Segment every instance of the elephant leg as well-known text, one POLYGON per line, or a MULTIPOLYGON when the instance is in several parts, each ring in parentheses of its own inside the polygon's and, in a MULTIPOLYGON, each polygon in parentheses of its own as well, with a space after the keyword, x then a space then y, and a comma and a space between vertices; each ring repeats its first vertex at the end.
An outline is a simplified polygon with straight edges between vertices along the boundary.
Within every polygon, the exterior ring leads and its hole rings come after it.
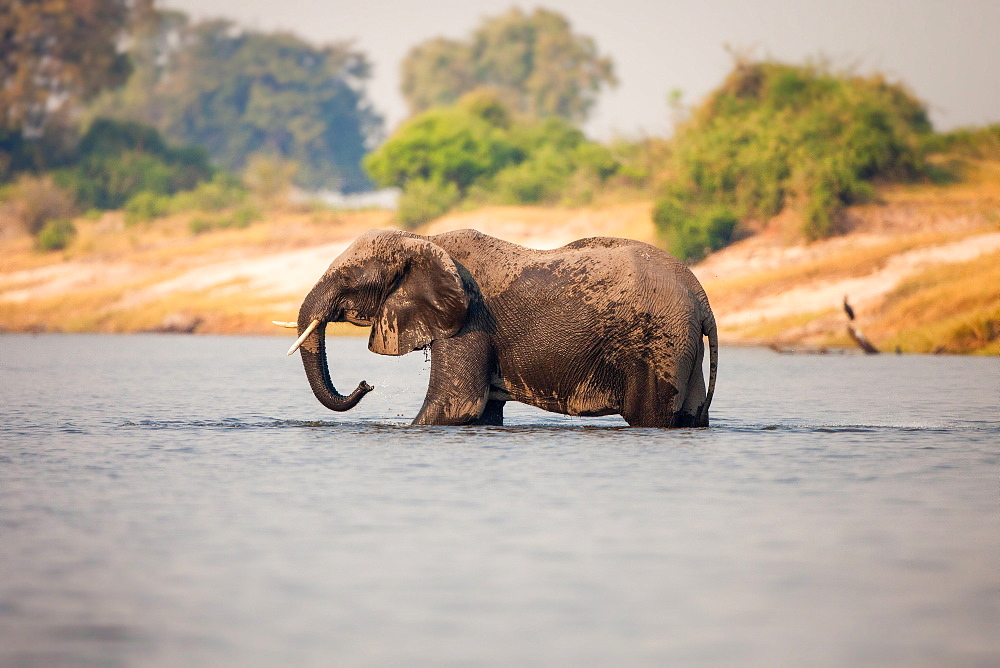
POLYGON ((699 341, 698 351, 693 365, 691 369, 685 398, 682 406, 675 419, 675 426, 682 427, 708 427, 708 413, 704 408, 707 398, 707 394, 704 377, 703 368, 704 347, 703 342, 699 341))
POLYGON ((485 426, 503 426, 503 412, 506 401, 488 400, 481 416, 470 424, 485 426))
POLYGON ((449 425, 492 424, 496 422, 481 422, 481 420, 502 420, 502 402, 488 402, 492 357, 486 337, 482 332, 474 332, 458 337, 435 340, 431 345, 431 371, 427 394, 413 425, 449 425), (494 406, 487 410, 490 403, 500 403, 494 406))
POLYGON ((647 367, 642 366, 626 381, 625 394, 621 415, 631 427, 673 427, 679 390, 674 383, 663 378, 647 367))

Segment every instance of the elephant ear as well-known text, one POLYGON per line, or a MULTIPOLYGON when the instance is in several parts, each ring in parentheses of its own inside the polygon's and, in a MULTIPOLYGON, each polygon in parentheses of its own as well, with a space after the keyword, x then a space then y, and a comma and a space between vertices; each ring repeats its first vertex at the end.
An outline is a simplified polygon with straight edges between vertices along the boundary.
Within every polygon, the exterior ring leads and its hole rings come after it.
POLYGON ((455 263, 440 247, 426 240, 402 236, 398 238, 399 247, 392 250, 399 263, 400 272, 396 279, 396 286, 388 295, 374 318, 369 344, 369 350, 382 355, 402 355, 426 346, 434 340, 451 337, 459 331, 465 321, 469 299, 455 263))

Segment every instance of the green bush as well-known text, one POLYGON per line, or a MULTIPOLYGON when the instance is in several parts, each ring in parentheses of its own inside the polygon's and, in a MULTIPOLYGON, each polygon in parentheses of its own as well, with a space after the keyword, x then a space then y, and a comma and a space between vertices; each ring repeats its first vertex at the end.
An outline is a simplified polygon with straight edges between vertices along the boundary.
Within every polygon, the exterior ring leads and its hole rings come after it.
POLYGON ((208 231, 214 228, 214 224, 212 221, 199 217, 191 219, 188 224, 189 231, 194 235, 198 235, 208 231))
MULTIPOLYGON (((924 107, 907 90, 878 76, 865 77, 833 73, 821 66, 794 66, 767 61, 740 62, 721 85, 679 130, 674 143, 673 180, 663 199, 672 199, 690 220, 679 226, 676 222, 660 223, 664 235, 674 234, 666 226, 691 230, 717 219, 711 212, 722 206, 739 219, 766 220, 790 205, 798 209, 803 219, 803 234, 813 240, 836 232, 836 219, 843 206, 872 198, 872 179, 908 179, 924 174, 925 167, 921 145, 931 130, 924 107)), ((663 214, 662 221, 674 221, 674 217, 663 214)), ((705 229, 708 238, 717 236, 705 229)), ((692 231, 684 237, 699 236, 692 231)))
POLYGON ((215 218, 195 217, 189 221, 188 228, 191 233, 197 235, 213 230, 222 229, 245 229, 261 217, 261 212, 253 206, 245 205, 233 210, 226 215, 215 218))
POLYGON ((261 212, 254 207, 248 205, 244 205, 232 211, 229 216, 221 220, 218 226, 224 228, 244 229, 248 227, 255 221, 261 218, 261 212))
POLYGON ((384 144, 365 159, 364 164, 371 177, 380 185, 404 187, 411 180, 450 182, 463 192, 478 178, 495 173, 520 157, 502 129, 460 107, 431 110, 407 122, 384 144))
POLYGON ((975 159, 1000 160, 1000 124, 994 124, 976 128, 962 128, 946 133, 935 134, 928 137, 923 148, 929 153, 945 153, 975 159))
POLYGON ((125 225, 133 225, 140 222, 147 222, 166 215, 170 212, 170 198, 151 192, 140 192, 132 197, 125 205, 125 225))
POLYGON ((556 202, 570 197, 586 199, 592 192, 591 184, 600 184, 616 172, 619 164, 608 149, 590 141, 566 120, 557 118, 541 120, 513 115, 495 96, 483 90, 465 95, 455 106, 430 110, 410 120, 364 162, 372 179, 381 185, 402 187, 399 218, 405 224, 414 225, 439 215, 462 200, 483 203, 511 204, 556 202))
POLYGON ((52 251, 61 250, 67 247, 76 236, 77 231, 71 220, 67 218, 55 218, 46 222, 35 237, 35 245, 38 250, 45 251, 52 251))
POLYGON ((143 192, 166 195, 193 188, 211 177, 212 171, 205 152, 196 148, 176 148, 167 146, 155 129, 137 123, 97 119, 80 140, 77 159, 72 166, 60 170, 55 174, 58 181, 75 192, 77 202, 87 208, 114 209, 122 207, 134 196, 143 192))
POLYGON ((418 180, 409 180, 398 200, 397 209, 397 219, 410 229, 444 214, 461 199, 458 187, 454 182, 437 180, 418 180))
POLYGON ((691 208, 684 206, 683 202, 675 198, 662 198, 657 203, 653 212, 653 220, 662 231, 671 253, 680 258, 689 261, 697 261, 702 259, 708 254, 729 244, 739 219, 732 211, 723 205, 691 208))
POLYGON ((210 181, 200 183, 192 189, 176 193, 170 200, 169 208, 171 213, 180 213, 189 211, 219 212, 235 206, 242 205, 248 197, 248 192, 246 188, 236 177, 229 173, 220 171, 216 173, 210 181))

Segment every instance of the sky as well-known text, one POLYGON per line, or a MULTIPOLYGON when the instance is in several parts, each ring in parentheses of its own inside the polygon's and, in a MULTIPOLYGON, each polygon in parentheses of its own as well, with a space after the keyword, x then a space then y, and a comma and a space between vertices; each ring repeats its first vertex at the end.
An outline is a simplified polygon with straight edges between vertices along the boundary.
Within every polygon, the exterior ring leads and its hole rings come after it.
POLYGON ((862 74, 881 72, 891 80, 905 83, 927 106, 936 130, 1000 122, 1000 38, 1000 0, 548 0, 538 3, 495 0, 158 0, 159 7, 179 9, 196 18, 227 17, 252 30, 289 30, 316 44, 349 40, 375 65, 366 92, 391 131, 408 113, 399 88, 399 64, 413 46, 437 36, 466 40, 484 17, 493 17, 517 6, 528 12, 539 6, 564 14, 575 32, 594 38, 601 54, 612 57, 620 85, 603 92, 584 129, 594 139, 669 135, 672 126, 668 95, 678 89, 685 104, 695 105, 723 81, 733 65, 733 51, 797 64, 819 57, 862 74))

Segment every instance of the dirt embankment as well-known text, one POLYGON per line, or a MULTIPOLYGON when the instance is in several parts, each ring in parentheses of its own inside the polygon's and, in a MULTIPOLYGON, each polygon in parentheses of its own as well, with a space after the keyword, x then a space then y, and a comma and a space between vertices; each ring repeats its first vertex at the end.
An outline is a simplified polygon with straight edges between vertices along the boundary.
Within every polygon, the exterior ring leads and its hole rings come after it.
MULTIPOLYGON (((990 302, 1000 302, 990 266, 1000 266, 1000 190, 980 185, 888 189, 881 204, 853 208, 846 220, 847 234, 807 245, 787 231, 795 222, 777 218, 757 234, 713 255, 693 268, 710 295, 724 342, 822 346, 851 345, 845 333, 844 296, 848 296, 861 325, 878 344, 910 350, 957 349, 953 334, 936 332, 945 320, 960 329, 972 318, 973 340, 957 348, 992 351, 1000 334, 1000 312, 991 320, 990 302), (955 304, 955 309, 920 309, 919 295, 952 283, 960 294, 937 298, 955 304), (923 334, 906 337, 907 327, 923 334)), ((248 229, 192 234, 182 216, 128 229, 116 213, 95 221, 80 220, 78 240, 63 254, 38 255, 24 236, 0 238, 0 331, 96 331, 119 332, 161 330, 218 333, 277 333, 270 320, 294 320, 300 300, 330 263, 359 233, 372 227, 392 227, 391 214, 383 211, 278 213, 248 229)), ((656 243, 649 201, 590 209, 496 207, 449 215, 420 230, 429 234, 469 227, 531 247, 553 248, 588 235, 622 236, 656 243)))

